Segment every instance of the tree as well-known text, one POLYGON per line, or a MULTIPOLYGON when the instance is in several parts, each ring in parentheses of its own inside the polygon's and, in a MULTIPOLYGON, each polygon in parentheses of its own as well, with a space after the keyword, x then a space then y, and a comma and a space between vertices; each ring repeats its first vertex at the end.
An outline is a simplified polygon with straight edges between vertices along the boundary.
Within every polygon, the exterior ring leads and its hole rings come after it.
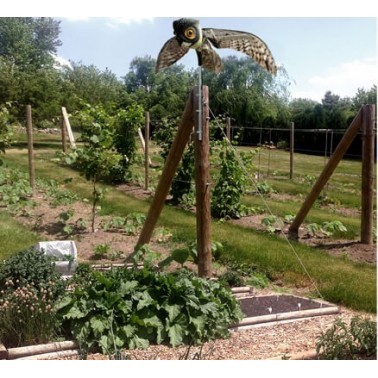
POLYGON ((80 62, 70 62, 72 67, 64 67, 62 72, 65 97, 63 100, 64 105, 73 112, 81 109, 83 103, 89 103, 93 106, 100 105, 108 112, 113 111, 118 101, 123 86, 114 73, 107 68, 103 71, 92 65, 85 65, 80 62))
POLYGON ((38 120, 58 114, 57 103, 60 95, 59 76, 54 67, 54 60, 53 56, 61 43, 59 39, 60 27, 60 22, 51 18, 9 17, 0 19, 0 83, 2 87, 0 98, 0 103, 11 102, 20 106, 12 106, 11 114, 20 120, 24 118, 24 106, 30 103, 33 107, 34 120, 38 120))

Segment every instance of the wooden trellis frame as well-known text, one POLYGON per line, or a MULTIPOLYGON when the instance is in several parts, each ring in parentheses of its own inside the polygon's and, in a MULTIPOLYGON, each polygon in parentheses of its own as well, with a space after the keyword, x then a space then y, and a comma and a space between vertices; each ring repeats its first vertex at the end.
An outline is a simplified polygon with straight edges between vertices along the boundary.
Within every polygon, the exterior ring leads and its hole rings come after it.
POLYGON ((202 116, 202 128, 201 139, 197 136, 195 141, 196 203, 198 267, 198 272, 201 277, 212 277, 211 234, 210 194, 209 179, 209 127, 208 86, 202 86, 202 106, 201 113, 198 99, 199 93, 199 87, 194 87, 187 101, 178 129, 167 158, 152 202, 150 206, 148 214, 136 246, 136 250, 141 246, 150 242, 155 227, 165 202, 175 174, 185 149, 190 139, 194 125, 198 128, 199 112, 202 116))
POLYGON ((373 244, 373 198, 374 190, 373 186, 374 174, 374 144, 375 136, 374 132, 375 116, 375 105, 363 105, 342 138, 328 162, 311 190, 295 218, 289 229, 289 236, 294 239, 298 239, 298 232, 300 227, 315 201, 318 197, 339 163, 355 138, 358 132, 362 130, 363 145, 361 197, 361 243, 366 244, 373 244))

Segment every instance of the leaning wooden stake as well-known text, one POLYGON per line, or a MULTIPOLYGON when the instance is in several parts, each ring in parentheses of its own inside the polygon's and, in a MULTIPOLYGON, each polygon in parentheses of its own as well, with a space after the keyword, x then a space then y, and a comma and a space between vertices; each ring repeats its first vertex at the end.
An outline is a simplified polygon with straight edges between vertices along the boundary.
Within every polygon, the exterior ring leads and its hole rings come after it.
MULTIPOLYGON (((208 95, 208 86, 202 86, 202 97, 203 101, 202 108, 202 134, 201 141, 198 135, 195 139, 195 171, 196 193, 196 209, 197 231, 198 276, 208 278, 212 276, 211 230, 210 190, 209 139, 209 118, 208 95)), ((198 104, 192 116, 195 120, 195 130, 198 130, 198 124, 199 120, 198 113, 198 104)), ((194 89, 198 94, 198 86, 194 89)))
POLYGON ((74 137, 69 120, 68 114, 66 108, 64 107, 61 108, 63 120, 66 127, 66 128, 70 142, 72 148, 76 148, 76 145, 74 137))
POLYGON ((141 246, 150 242, 154 229, 163 207, 176 171, 192 131, 193 125, 193 121, 192 117, 193 111, 193 99, 194 93, 193 90, 188 100, 175 138, 173 142, 164 166, 156 191, 155 195, 149 209, 146 220, 136 246, 136 250, 141 246))
POLYGON ((374 129, 375 105, 367 105, 363 107, 362 122, 363 122, 362 131, 362 172, 361 195, 361 243, 366 244, 373 244, 373 215, 374 193, 374 188, 373 184, 374 180, 374 129))
POLYGON ((298 239, 298 234, 299 228, 307 215, 313 204, 318 197, 327 181, 328 181, 338 164, 350 146, 353 140, 357 134, 362 124, 362 108, 360 110, 345 133, 323 171, 315 183, 312 189, 295 218, 289 229, 289 238, 298 239))
POLYGON ((29 172, 29 180, 32 191, 33 195, 34 194, 35 186, 35 169, 34 162, 33 141, 33 133, 32 118, 32 114, 31 105, 27 105, 26 108, 26 125, 28 144, 28 150, 29 172))

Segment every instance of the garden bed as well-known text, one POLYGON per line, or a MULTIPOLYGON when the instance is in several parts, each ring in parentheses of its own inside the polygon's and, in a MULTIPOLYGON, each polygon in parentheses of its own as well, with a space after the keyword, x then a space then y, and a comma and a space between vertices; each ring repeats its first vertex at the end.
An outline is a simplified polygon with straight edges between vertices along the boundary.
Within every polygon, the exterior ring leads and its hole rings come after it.
MULTIPOLYGON (((334 315, 339 313, 339 308, 329 303, 322 301, 310 299, 292 295, 251 295, 252 291, 250 287, 232 288, 233 293, 239 300, 243 312, 246 316, 238 324, 230 327, 231 334, 231 338, 238 338, 235 331, 240 331, 243 335, 239 336, 242 338, 249 326, 268 325, 265 323, 271 323, 272 330, 281 322, 288 320, 301 320, 318 316, 324 319, 326 315, 334 315), (298 303, 302 304, 299 311, 298 303), (269 315, 265 315, 267 311, 269 315)), ((34 359, 39 360, 52 359, 56 360, 63 359, 76 359, 80 358, 80 352, 76 343, 72 341, 64 341, 38 345, 7 349, 4 345, 0 344, 0 359, 6 359, 10 360, 19 359, 34 359)), ((125 353, 135 356, 139 353, 146 353, 142 350, 132 350, 125 353)), ((188 347, 180 347, 170 349, 174 355, 188 347)), ((99 359, 103 359, 107 356, 96 354, 91 354, 88 359, 96 359, 95 356, 99 359)), ((296 352, 300 358, 308 355, 301 350, 296 352)), ((149 346, 149 350, 157 348, 168 348, 164 346, 149 346)), ((211 357, 210 350, 201 357, 211 357)), ((218 340, 212 343, 222 343, 222 340, 218 340)), ((309 350, 310 355, 313 356, 313 350, 309 350)), ((278 358, 272 355, 266 358, 278 358)), ((209 346, 212 342, 204 344, 209 346)), ((224 344, 229 341, 223 340, 224 344)), ((265 331, 269 334, 271 331, 265 331)))

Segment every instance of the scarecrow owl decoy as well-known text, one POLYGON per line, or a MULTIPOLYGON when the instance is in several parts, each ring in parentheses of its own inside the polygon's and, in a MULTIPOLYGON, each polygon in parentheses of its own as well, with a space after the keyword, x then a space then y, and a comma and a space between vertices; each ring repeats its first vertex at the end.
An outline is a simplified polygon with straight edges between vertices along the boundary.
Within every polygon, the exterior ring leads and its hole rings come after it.
POLYGON ((213 48, 230 48, 245 53, 258 63, 262 67, 273 75, 278 71, 272 55, 268 47, 260 38, 253 34, 245 32, 232 30, 209 28, 200 28, 198 20, 186 18, 182 18, 173 22, 174 36, 165 43, 158 56, 156 67, 157 72, 163 68, 167 67, 173 64, 181 58, 192 48, 196 51, 198 58, 198 64, 209 70, 219 73, 222 69, 223 65, 220 57, 213 48))

